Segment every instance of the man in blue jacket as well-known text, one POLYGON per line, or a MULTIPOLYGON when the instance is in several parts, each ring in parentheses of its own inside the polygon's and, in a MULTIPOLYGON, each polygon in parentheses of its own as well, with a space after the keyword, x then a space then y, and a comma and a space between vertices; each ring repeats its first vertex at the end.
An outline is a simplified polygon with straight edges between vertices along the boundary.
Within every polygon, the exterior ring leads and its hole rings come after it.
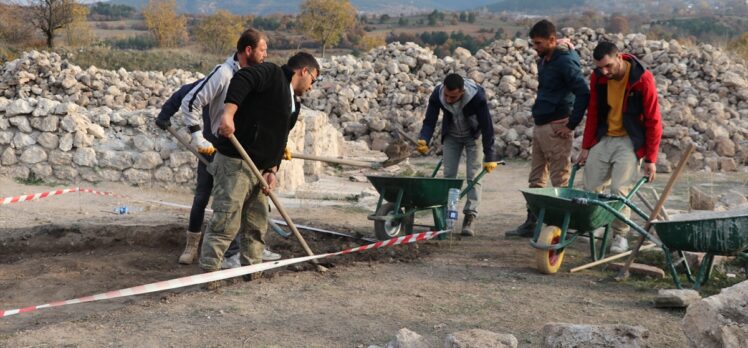
MULTIPOLYGON (((571 167, 570 155, 573 141, 573 131, 582 121, 589 100, 590 90, 582 72, 578 54, 569 43, 561 43, 556 39, 556 27, 548 20, 542 20, 533 26, 529 34, 534 48, 539 56, 537 64, 539 85, 535 102, 532 108, 532 114, 535 125, 533 129, 531 171, 529 177, 529 188, 541 188, 546 186, 549 174, 553 187, 567 186, 571 167)), ((514 230, 506 232, 506 236, 532 237, 535 229, 536 219, 528 208, 526 221, 514 230)))
MULTIPOLYGON (((483 161, 483 166, 489 173, 496 168, 498 159, 494 152, 494 132, 492 119, 488 108, 484 89, 474 81, 453 73, 446 76, 444 82, 435 88, 429 99, 425 119, 419 137, 417 151, 423 154, 429 152, 428 144, 435 130, 440 111, 444 114, 441 131, 441 139, 443 146, 444 177, 454 179, 457 175, 460 159, 463 149, 466 153, 466 167, 467 177, 470 181, 477 175, 483 161), (478 146, 482 143, 482 152, 478 151, 478 146)), ((461 235, 466 236, 472 236, 476 234, 471 226, 478 214, 477 210, 480 201, 481 186, 478 182, 468 194, 468 199, 463 210, 464 217, 461 235)))

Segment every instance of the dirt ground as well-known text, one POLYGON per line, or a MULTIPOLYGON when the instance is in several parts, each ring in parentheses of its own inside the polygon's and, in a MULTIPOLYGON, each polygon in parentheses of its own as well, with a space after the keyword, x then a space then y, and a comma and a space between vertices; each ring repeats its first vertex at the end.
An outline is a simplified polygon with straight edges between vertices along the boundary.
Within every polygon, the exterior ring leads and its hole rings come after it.
MULTIPOLYGON (((639 282, 616 283, 611 273, 598 270, 569 274, 570 265, 580 265, 589 258, 585 244, 579 242, 569 251, 561 272, 551 276, 539 274, 534 268, 534 251, 525 239, 505 239, 502 233, 524 220, 524 200, 518 190, 526 186, 528 164, 518 161, 487 175, 476 237, 434 241, 324 260, 335 266, 322 275, 305 266, 272 271, 259 281, 239 281, 215 291, 202 291, 198 286, 146 295, 59 307, 0 319, 0 346, 15 347, 69 346, 92 347, 106 346, 333 347, 365 347, 371 344, 384 345, 403 326, 420 333, 438 347, 448 333, 475 328, 516 335, 521 346, 539 346, 542 342, 541 328, 548 322, 641 325, 649 329, 652 347, 684 347, 687 343, 679 325, 685 311, 655 309, 652 304, 658 287, 667 287, 667 279, 650 288, 639 282)), ((180 266, 175 262, 181 250, 188 210, 145 203, 141 200, 158 200, 190 205, 191 191, 167 192, 121 185, 101 185, 96 189, 130 195, 130 199, 71 194, 48 198, 39 201, 0 206, 0 309, 11 309, 83 296, 198 273, 198 266, 180 266), (128 215, 113 214, 113 208, 124 203, 138 211, 128 215)), ((342 200, 339 206, 301 205, 288 210, 298 223, 373 237, 373 224, 365 218, 369 212, 342 200)), ((359 241, 303 232, 316 252, 333 251, 358 245, 359 241)), ((304 255, 294 238, 286 240, 268 231, 268 244, 285 258, 304 255)), ((46 191, 50 187, 21 185, 9 179, 0 179, 0 197, 46 191)))

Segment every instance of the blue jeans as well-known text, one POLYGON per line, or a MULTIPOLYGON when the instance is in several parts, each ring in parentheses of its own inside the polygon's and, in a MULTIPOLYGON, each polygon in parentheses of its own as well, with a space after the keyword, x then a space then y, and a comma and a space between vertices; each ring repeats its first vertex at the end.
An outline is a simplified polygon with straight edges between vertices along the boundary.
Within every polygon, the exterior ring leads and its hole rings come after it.
MULTIPOLYGON (((444 140, 443 147, 444 178, 456 178, 462 154, 464 149, 466 156, 466 173, 468 181, 474 179, 480 172, 483 159, 483 153, 480 148, 481 140, 470 137, 455 137, 447 135, 444 140)), ((463 214, 472 214, 477 216, 477 211, 480 201, 482 187, 479 181, 467 194, 467 201, 463 210, 463 214)))

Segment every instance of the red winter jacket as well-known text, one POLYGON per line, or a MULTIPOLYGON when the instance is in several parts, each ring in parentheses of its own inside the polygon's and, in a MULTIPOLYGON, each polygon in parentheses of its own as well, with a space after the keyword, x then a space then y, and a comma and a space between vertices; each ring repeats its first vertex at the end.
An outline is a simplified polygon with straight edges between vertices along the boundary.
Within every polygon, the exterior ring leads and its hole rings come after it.
MULTIPOLYGON (((634 146, 638 159, 643 157, 646 162, 655 163, 657 158, 662 131, 662 125, 655 82, 652 74, 634 55, 624 54, 621 56, 631 64, 631 71, 624 96, 623 113, 623 125, 634 146)), ((590 97, 582 145, 582 149, 591 149, 602 137, 607 134, 608 124, 607 118, 610 110, 607 100, 607 85, 608 79, 596 68, 591 76, 590 91, 590 97)))

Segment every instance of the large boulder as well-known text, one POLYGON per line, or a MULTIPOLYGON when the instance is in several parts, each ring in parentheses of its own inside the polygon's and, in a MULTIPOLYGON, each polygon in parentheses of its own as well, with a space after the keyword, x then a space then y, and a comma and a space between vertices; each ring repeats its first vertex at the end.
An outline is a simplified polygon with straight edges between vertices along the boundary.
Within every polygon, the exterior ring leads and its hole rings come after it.
POLYGON ((748 281, 744 281, 736 285, 722 290, 720 294, 709 297, 689 306, 682 323, 682 329, 688 339, 690 347, 709 348, 716 347, 733 348, 741 348, 748 347, 748 281))

